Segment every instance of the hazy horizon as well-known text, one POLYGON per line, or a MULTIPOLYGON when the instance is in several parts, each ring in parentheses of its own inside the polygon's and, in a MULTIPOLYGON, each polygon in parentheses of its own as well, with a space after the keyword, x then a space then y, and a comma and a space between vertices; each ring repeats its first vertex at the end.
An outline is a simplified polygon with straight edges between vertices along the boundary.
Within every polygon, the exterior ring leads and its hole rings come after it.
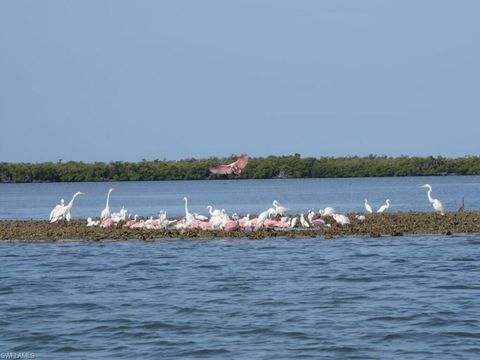
POLYGON ((383 156, 441 156, 453 158, 479 155, 480 107, 477 102, 480 86, 480 21, 480 2, 469 0, 459 2, 442 0, 387 2, 379 0, 351 1, 297 1, 272 0, 225 2, 220 0, 192 1, 91 1, 74 2, 57 0, 33 1, 8 1, 0 1, 0 162, 123 161, 224 157, 245 152, 254 157, 300 153, 302 157, 383 156))

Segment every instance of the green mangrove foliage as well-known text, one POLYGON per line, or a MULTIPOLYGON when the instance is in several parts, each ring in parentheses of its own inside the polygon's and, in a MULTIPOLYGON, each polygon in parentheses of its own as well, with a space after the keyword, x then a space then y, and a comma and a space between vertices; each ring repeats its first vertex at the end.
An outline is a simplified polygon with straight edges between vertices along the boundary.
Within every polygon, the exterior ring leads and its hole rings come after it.
POLYGON ((441 157, 391 157, 381 156, 355 157, 322 157, 318 158, 308 157, 303 158, 298 154, 289 156, 275 156, 251 158, 247 166, 240 175, 214 175, 209 172, 209 167, 223 163, 228 163, 236 160, 236 155, 228 158, 188 159, 176 161, 157 160, 149 161, 144 160, 136 163, 117 161, 106 163, 101 162, 89 163, 80 162, 14 163, 0 162, 0 183, 39 182, 130 181, 220 179, 230 178, 253 179, 290 178, 358 177, 413 176, 448 175, 480 175, 480 156, 471 156, 453 159, 441 157))

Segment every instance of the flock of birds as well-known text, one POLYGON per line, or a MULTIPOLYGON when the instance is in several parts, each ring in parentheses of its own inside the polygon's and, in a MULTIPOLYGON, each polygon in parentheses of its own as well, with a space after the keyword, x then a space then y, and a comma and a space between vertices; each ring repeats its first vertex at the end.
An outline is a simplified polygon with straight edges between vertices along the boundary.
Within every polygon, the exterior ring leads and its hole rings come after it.
MULTIPOLYGON (((316 212, 312 208, 299 216, 288 216, 289 209, 281 204, 277 200, 273 201, 272 206, 255 217, 248 215, 241 217, 235 213, 230 216, 225 209, 215 209, 210 205, 206 207, 209 216, 189 212, 188 199, 184 196, 185 216, 179 219, 168 219, 166 211, 160 210, 158 217, 151 217, 147 220, 139 219, 138 215, 132 217, 124 206, 119 212, 110 212, 110 196, 114 189, 110 188, 107 195, 105 207, 102 211, 99 219, 87 218, 87 226, 99 226, 105 228, 111 228, 120 224, 129 228, 164 229, 189 229, 222 230, 229 231, 238 229, 249 230, 257 230, 261 228, 284 229, 292 229, 297 227, 306 228, 316 227, 321 228, 327 228, 332 225, 326 223, 325 219, 330 217, 337 223, 341 225, 350 225, 350 218, 346 215, 337 213, 333 207, 327 207, 316 212)), ((78 196, 86 194, 77 191, 69 202, 66 206, 63 199, 51 212, 49 218, 51 223, 63 220, 70 221, 72 218, 71 211, 75 200, 78 196)), ((444 208, 441 202, 431 196, 432 188, 428 183, 420 187, 428 189, 427 196, 435 212, 444 215, 444 208)), ((380 214, 388 210, 390 206, 390 200, 386 199, 385 203, 376 212, 380 214)), ((365 199, 365 211, 369 214, 374 212, 367 199, 365 199)), ((357 220, 362 221, 366 219, 365 215, 356 215, 357 220)))

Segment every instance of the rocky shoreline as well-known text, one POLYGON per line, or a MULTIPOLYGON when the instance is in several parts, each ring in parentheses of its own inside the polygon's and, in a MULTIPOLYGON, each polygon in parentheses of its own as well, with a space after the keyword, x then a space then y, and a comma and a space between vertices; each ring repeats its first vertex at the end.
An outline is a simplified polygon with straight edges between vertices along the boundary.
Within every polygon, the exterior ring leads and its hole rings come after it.
POLYGON ((366 236, 371 237, 434 234, 448 235, 462 233, 480 233, 480 212, 456 212, 448 213, 444 216, 432 213, 407 212, 409 213, 391 213, 367 215, 365 221, 360 221, 352 214, 348 214, 352 224, 343 226, 334 222, 332 218, 327 218, 326 222, 331 224, 331 228, 321 229, 293 229, 283 230, 261 229, 257 231, 236 230, 227 232, 220 230, 161 230, 131 229, 121 226, 111 228, 87 227, 86 220, 75 220, 68 223, 64 222, 51 224, 47 221, 25 220, 27 221, 7 220, 0 221, 0 240, 39 241, 78 240, 124 240, 135 239, 146 240, 212 238, 237 238, 260 239, 275 237, 293 238, 320 237, 327 239, 354 236, 366 236))

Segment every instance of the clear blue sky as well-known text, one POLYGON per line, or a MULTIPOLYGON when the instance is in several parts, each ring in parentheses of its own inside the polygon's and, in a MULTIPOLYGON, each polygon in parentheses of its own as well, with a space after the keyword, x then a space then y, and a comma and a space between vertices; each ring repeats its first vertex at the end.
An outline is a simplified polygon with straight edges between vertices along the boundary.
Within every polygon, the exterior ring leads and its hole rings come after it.
POLYGON ((246 152, 253 156, 299 154, 305 156, 386 155, 440 155, 452 157, 480 154, 480 0, 376 1, 219 0, 123 1, 116 0, 44 1, 1 0, 0 8, 0 161, 25 161, 32 162, 64 160, 102 161, 224 156, 246 152))

